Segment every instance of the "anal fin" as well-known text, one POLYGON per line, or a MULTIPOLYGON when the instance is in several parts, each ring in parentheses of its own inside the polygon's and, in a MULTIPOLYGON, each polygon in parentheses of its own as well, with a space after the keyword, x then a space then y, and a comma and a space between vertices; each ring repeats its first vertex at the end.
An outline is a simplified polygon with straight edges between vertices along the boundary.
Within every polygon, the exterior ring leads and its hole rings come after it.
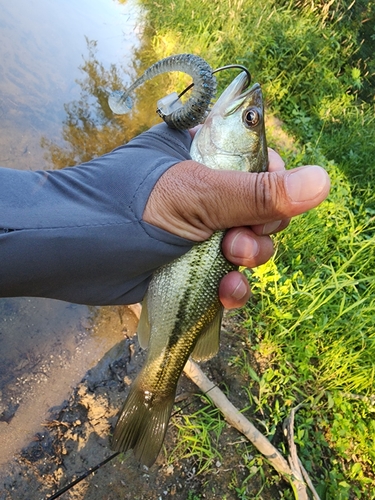
POLYGON ((214 318, 209 324, 202 332, 196 344, 191 356, 194 360, 199 361, 207 360, 211 358, 216 355, 219 350, 220 341, 220 337, 221 323, 223 315, 223 307, 220 307, 219 311, 214 318))

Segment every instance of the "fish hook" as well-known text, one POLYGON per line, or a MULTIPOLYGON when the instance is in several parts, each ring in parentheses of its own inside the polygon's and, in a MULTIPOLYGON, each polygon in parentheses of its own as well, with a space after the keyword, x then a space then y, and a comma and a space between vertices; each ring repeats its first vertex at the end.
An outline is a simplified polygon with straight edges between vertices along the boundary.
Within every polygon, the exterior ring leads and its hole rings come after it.
MULTIPOLYGON (((246 85, 244 88, 244 90, 249 87, 252 79, 251 75, 249 71, 245 66, 238 64, 229 64, 231 65, 226 65, 222 67, 220 67, 212 71, 212 74, 214 74, 221 71, 229 69, 240 69, 244 71, 247 75, 247 80, 246 85)), ((194 86, 194 82, 192 82, 189 86, 184 89, 178 96, 178 100, 180 98, 189 90, 194 86)))

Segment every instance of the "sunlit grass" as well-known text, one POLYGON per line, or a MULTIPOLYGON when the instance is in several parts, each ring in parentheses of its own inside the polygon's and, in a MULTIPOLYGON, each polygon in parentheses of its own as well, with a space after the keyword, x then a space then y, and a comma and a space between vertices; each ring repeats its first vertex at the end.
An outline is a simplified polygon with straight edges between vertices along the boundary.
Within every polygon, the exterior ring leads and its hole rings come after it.
MULTIPOLYGON (((251 281, 255 296, 253 304, 245 310, 245 324, 249 330, 248 347, 266 358, 273 349, 267 369, 256 379, 250 366, 246 370, 256 383, 260 395, 252 388, 248 401, 267 415, 267 430, 271 436, 286 417, 291 406, 303 401, 307 407, 297 415, 296 441, 305 460, 323 498, 349 498, 349 492, 355 492, 358 498, 370 498, 359 493, 368 484, 374 485, 375 450, 373 438, 375 405, 371 397, 375 392, 375 240, 374 236, 375 222, 372 210, 367 208, 367 201, 373 199, 372 191, 366 190, 363 200, 353 196, 351 184, 335 165, 330 165, 330 172, 333 183, 333 190, 328 201, 316 210, 294 221, 288 231, 277 238, 277 253, 274 259, 254 271, 251 281)), ((237 361, 240 368, 246 366, 244 355, 237 361)))
MULTIPOLYGON (((375 390, 375 145, 375 101, 373 53, 375 49, 374 32, 375 7, 373 2, 338 0, 334 2, 302 0, 297 2, 241 0, 226 3, 219 0, 175 0, 171 3, 142 0, 149 10, 150 30, 156 60, 176 52, 191 52, 201 55, 214 67, 237 62, 248 66, 255 80, 261 82, 269 111, 281 119, 288 134, 287 144, 281 142, 276 130, 268 130, 272 146, 280 150, 289 168, 303 164, 320 164, 328 170, 333 183, 329 199, 317 209, 294 220, 288 229, 275 238, 277 253, 271 261, 253 272, 251 279, 254 297, 242 314, 247 335, 244 348, 231 360, 243 376, 247 397, 242 410, 251 412, 258 425, 270 439, 277 439, 282 423, 294 405, 304 401, 304 406, 296 415, 296 440, 300 455, 322 499, 370 498, 375 485, 374 412, 373 397, 375 390), (260 369, 250 363, 254 356, 262 361, 260 369)), ((242 482, 233 476, 232 489, 239 498, 248 498, 248 483, 254 475, 265 475, 265 469, 259 456, 248 460, 245 450, 243 461, 249 471, 248 479, 242 482)), ((196 427, 203 437, 202 421, 185 418, 184 428, 194 435, 196 427)), ((225 72, 218 77, 220 90, 228 84, 233 75, 225 72)), ((180 427, 181 439, 187 441, 185 431, 180 427)), ((264 485, 271 478, 264 476, 264 485)))
POLYGON ((217 409, 212 407, 208 399, 204 397, 202 398, 206 404, 195 412, 185 414, 179 413, 172 418, 172 423, 178 432, 178 437, 176 445, 168 458, 168 462, 172 463, 181 459, 191 459, 195 475, 201 474, 214 468, 217 461, 221 459, 221 455, 217 448, 218 441, 222 431, 226 424, 217 409))

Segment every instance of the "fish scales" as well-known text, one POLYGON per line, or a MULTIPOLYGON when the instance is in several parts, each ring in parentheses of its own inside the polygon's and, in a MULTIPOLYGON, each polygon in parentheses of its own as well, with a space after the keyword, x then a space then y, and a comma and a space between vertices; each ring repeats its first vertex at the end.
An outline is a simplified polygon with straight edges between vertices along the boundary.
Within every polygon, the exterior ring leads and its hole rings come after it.
MULTIPOLYGON (((218 288, 221 278, 236 267, 227 261, 221 251, 221 244, 225 231, 216 231, 209 239, 196 245, 185 255, 154 272, 144 302, 138 332, 140 343, 144 348, 148 342, 148 354, 144 365, 130 389, 129 395, 120 414, 113 436, 112 447, 119 452, 132 449, 136 458, 147 467, 155 462, 163 442, 175 397, 178 380, 189 355, 198 360, 208 359, 217 353, 223 309, 218 296, 218 288)), ((256 84, 250 89, 243 91, 247 84, 247 74, 241 73, 220 96, 199 132, 195 136, 191 149, 192 158, 205 164, 210 168, 259 172, 267 170, 268 160, 264 127, 263 104, 260 86, 256 84)))

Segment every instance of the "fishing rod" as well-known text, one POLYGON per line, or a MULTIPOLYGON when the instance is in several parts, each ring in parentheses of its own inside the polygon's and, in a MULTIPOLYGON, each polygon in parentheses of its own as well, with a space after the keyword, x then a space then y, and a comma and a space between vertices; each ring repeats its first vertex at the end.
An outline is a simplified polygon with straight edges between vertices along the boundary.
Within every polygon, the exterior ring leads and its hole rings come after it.
POLYGON ((54 500, 61 496, 61 495, 69 490, 84 479, 93 473, 101 467, 110 461, 122 452, 116 452, 95 466, 91 468, 84 473, 76 479, 67 485, 51 496, 45 499, 48 500, 54 500))

